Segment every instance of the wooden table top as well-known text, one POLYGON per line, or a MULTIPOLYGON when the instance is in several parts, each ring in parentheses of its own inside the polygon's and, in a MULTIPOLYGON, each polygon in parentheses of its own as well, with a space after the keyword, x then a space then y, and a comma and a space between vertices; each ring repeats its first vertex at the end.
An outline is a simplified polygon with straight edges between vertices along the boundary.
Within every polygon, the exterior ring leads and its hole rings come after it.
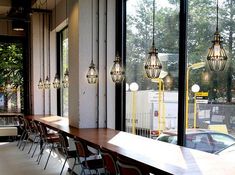
POLYGON ((108 149, 119 154, 135 160, 148 166, 155 172, 159 170, 172 174, 177 174, 181 175, 186 174, 192 175, 193 174, 197 175, 201 174, 210 175, 227 175, 231 175, 235 174, 235 165, 229 162, 227 162, 220 156, 204 152, 167 143, 139 136, 124 132, 111 129, 98 129, 92 128, 82 129, 69 126, 68 119, 56 116, 50 116, 45 117, 39 116, 27 116, 28 118, 36 120, 41 122, 49 126, 53 129, 62 131, 71 137, 77 137, 86 141, 94 145, 108 149))

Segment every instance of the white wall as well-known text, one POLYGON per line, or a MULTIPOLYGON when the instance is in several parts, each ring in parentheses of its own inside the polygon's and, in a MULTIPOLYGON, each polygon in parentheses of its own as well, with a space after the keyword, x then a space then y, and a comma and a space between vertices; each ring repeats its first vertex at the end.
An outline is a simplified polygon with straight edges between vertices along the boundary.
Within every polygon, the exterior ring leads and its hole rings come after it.
MULTIPOLYGON (((93 58, 99 72, 99 83, 95 85, 88 84, 87 81, 86 76, 91 60, 91 5, 91 0, 68 0, 68 25, 69 47, 69 72, 70 76, 69 99, 69 117, 70 125, 82 128, 87 128, 106 127, 106 121, 108 128, 115 128, 115 84, 111 81, 110 72, 115 56, 115 0, 108 0, 107 8, 109 9, 106 11, 106 0, 93 1, 93 58), (107 22, 106 19, 106 15, 107 13, 107 22)), ((50 93, 45 93, 45 99, 42 91, 38 90, 37 86, 39 79, 39 61, 38 38, 39 34, 37 24, 38 23, 36 15, 34 13, 33 28, 33 34, 32 38, 33 46, 33 72, 37 71, 33 76, 33 85, 34 89, 33 104, 34 114, 38 114, 50 112, 52 114, 56 114, 56 95, 55 91, 51 90, 50 93), (51 109, 48 109, 49 105, 51 109)), ((55 27, 51 27, 53 28, 50 35, 51 39, 50 44, 51 48, 50 49, 51 54, 50 57, 50 75, 52 82, 56 70, 55 53, 55 27)), ((60 17, 60 21, 55 20, 57 25, 56 29, 57 31, 64 26, 65 17, 60 17)), ((61 1, 57 7, 57 14, 63 16, 64 12, 58 13, 60 8, 65 7, 65 4, 61 5, 65 1, 61 1)), ((55 23, 53 18, 51 22, 55 23)), ((52 14, 56 14, 54 10, 52 14)))

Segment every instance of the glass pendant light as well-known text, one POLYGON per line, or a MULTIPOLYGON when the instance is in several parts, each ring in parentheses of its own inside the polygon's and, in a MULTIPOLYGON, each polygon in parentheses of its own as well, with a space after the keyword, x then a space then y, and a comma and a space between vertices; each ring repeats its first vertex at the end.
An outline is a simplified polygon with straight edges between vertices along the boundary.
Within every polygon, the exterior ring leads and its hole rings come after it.
POLYGON ((125 73, 123 68, 121 64, 121 60, 119 55, 117 55, 114 61, 114 64, 112 68, 110 73, 113 81, 115 83, 121 83, 124 79, 124 73, 125 73))
POLYGON ((158 78, 161 72, 162 66, 162 65, 158 57, 158 51, 155 46, 154 39, 155 27, 154 23, 155 25, 155 0, 153 2, 153 39, 152 46, 150 50, 149 54, 146 60, 144 68, 145 68, 146 74, 148 78, 153 79, 158 78))
POLYGON ((64 74, 63 82, 61 83, 63 83, 63 87, 66 88, 70 87, 69 86, 69 73, 68 68, 67 68, 64 74))
POLYGON ((53 83, 53 87, 56 89, 60 88, 60 80, 58 75, 56 72, 53 83))
POLYGON ((47 76, 44 83, 44 88, 46 89, 50 89, 51 84, 50 81, 49 77, 47 76))
POLYGON ((92 32, 91 37, 91 55, 92 57, 88 72, 86 76, 87 80, 89 84, 94 84, 98 82, 98 74, 96 70, 95 65, 93 62, 93 0, 91 3, 91 34, 92 32))
POLYGON ((40 67, 40 78, 38 84, 38 89, 42 90, 43 88, 44 90, 44 82, 43 82, 41 77, 42 73, 42 68, 41 53, 42 53, 41 48, 42 50, 41 43, 42 43, 41 40, 41 35, 42 31, 40 31, 40 28, 42 30, 41 25, 40 21, 41 23, 41 17, 40 19, 41 14, 39 13, 39 48, 40 52, 39 50, 40 55, 39 53, 40 67))
POLYGON ((222 42, 223 42, 219 32, 218 29, 218 0, 217 1, 217 9, 216 28, 216 32, 214 34, 214 40, 211 42, 213 43, 211 48, 209 48, 208 56, 207 57, 207 61, 212 72, 213 71, 223 71, 226 65, 227 60, 227 56, 225 50, 223 49, 222 42))
POLYGON ((44 84, 41 78, 40 77, 38 84, 38 89, 42 90, 44 88, 44 84))

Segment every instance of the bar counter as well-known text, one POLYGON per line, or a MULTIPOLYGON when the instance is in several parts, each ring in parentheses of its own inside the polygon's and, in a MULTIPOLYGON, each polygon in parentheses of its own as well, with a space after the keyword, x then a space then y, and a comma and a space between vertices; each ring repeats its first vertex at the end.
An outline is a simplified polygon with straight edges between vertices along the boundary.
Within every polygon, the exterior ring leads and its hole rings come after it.
POLYGON ((68 119, 56 116, 25 116, 29 119, 38 121, 57 131, 63 132, 70 137, 77 137, 84 140, 89 144, 98 147, 103 147, 116 153, 120 155, 124 156, 137 161, 143 164, 148 166, 152 173, 156 174, 163 173, 183 175, 185 174, 190 175, 196 174, 195 175, 205 174, 206 175, 228 175, 235 174, 235 165, 229 162, 227 162, 217 155, 212 154, 196 150, 155 140, 139 136, 124 132, 111 129, 105 129, 85 128, 87 129, 77 128, 68 125, 68 119))

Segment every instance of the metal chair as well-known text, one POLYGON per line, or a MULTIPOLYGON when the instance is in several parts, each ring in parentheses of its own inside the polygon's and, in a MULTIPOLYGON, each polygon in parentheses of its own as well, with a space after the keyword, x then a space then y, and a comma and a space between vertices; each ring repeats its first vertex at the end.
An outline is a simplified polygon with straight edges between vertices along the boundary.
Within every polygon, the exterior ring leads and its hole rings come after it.
POLYGON ((19 149, 23 138, 26 133, 25 127, 24 124, 23 116, 19 115, 17 117, 18 119, 20 132, 20 134, 21 132, 20 137, 17 143, 17 147, 18 145, 19 149))
POLYGON ((108 175, 114 175, 118 174, 117 168, 116 164, 117 154, 106 149, 102 147, 100 149, 100 153, 102 157, 104 168, 105 170, 105 174, 108 175))
POLYGON ((77 139, 75 141, 75 145, 77 153, 78 159, 78 163, 75 165, 80 165, 82 169, 81 172, 81 174, 87 175, 86 170, 90 173, 88 174, 93 174, 92 171, 95 171, 96 174, 99 174, 99 169, 102 169, 103 167, 103 160, 101 159, 99 154, 95 154, 88 150, 86 143, 84 141, 77 139))
POLYGON ((44 167, 44 171, 46 169, 49 159, 51 155, 53 149, 54 151, 58 146, 60 141, 59 139, 59 135, 57 133, 53 133, 49 134, 47 132, 46 126, 41 123, 39 123, 39 132, 40 130, 41 137, 43 144, 41 148, 40 152, 37 159, 38 163, 39 164, 43 154, 44 150, 47 146, 50 146, 51 147, 50 150, 48 157, 46 161, 46 163, 44 167))
POLYGON ((125 164, 127 163, 120 162, 120 160, 116 160, 118 161, 116 162, 119 174, 120 175, 142 175, 142 174, 139 168, 136 166, 129 164, 125 164))
MULTIPOLYGON (((28 152, 29 155, 32 149, 34 144, 37 144, 35 148, 37 148, 37 146, 40 142, 40 137, 41 139, 40 135, 40 131, 39 133, 38 127, 35 121, 31 121, 31 125, 33 130, 34 136, 33 140, 31 144, 30 148, 28 152)), ((33 158, 34 153, 32 156, 33 158)))
POLYGON ((73 173, 74 167, 76 163, 77 159, 77 154, 76 150, 69 150, 69 146, 68 141, 66 136, 61 133, 59 133, 60 147, 62 152, 65 156, 65 160, 61 171, 60 174, 61 175, 62 175, 64 168, 65 165, 68 159, 72 158, 74 159, 74 163, 72 169, 71 168, 71 173, 73 173))

